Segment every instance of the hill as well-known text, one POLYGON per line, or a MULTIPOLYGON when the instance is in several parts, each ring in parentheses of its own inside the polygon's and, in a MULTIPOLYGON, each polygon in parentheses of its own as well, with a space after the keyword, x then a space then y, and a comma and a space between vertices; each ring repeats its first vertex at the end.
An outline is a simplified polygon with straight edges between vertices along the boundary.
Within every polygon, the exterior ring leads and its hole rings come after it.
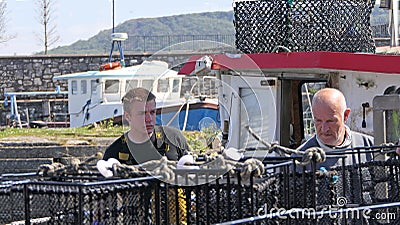
MULTIPOLYGON (((190 14, 186 14, 174 16, 151 18, 131 19, 115 27, 115 32, 121 32, 128 33, 128 40, 124 42, 128 45, 134 45, 128 47, 133 50, 137 49, 140 50, 141 43, 143 38, 153 36, 170 36, 174 38, 178 38, 187 35, 227 34, 232 35, 234 34, 233 18, 233 11, 226 12, 213 12, 190 14)), ((48 54, 82 54, 105 53, 109 52, 111 44, 111 37, 112 29, 108 29, 99 32, 98 34, 87 40, 80 40, 68 46, 61 46, 50 50, 48 54)), ((174 43, 174 40, 168 40, 173 43, 174 43)), ((149 45, 155 43, 147 43, 149 45)))
MULTIPOLYGON (((232 10, 227 12, 211 12, 179 15, 166 17, 148 18, 134 19, 126 21, 115 27, 115 32, 121 32, 128 33, 129 38, 124 43, 124 49, 131 51, 152 51, 160 49, 171 44, 178 43, 191 40, 195 37, 204 40, 218 40, 222 38, 229 39, 222 42, 234 45, 234 38, 235 30, 233 24, 234 15, 232 10)), ((80 40, 68 46, 62 46, 49 50, 49 54, 108 54, 111 46, 111 29, 107 29, 99 32, 98 34, 87 40, 80 40)), ((388 10, 381 9, 376 5, 372 12, 371 21, 371 25, 375 25, 388 23, 388 10)))

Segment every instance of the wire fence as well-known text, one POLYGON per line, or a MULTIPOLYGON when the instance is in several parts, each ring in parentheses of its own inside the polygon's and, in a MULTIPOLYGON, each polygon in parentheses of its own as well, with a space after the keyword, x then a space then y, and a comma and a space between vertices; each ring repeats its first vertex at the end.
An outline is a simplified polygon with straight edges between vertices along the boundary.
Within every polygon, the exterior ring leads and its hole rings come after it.
POLYGON ((375 25, 371 26, 372 30, 372 36, 375 38, 390 38, 390 28, 389 24, 381 24, 379 25, 375 25))
POLYGON ((204 35, 166 35, 146 36, 148 35, 140 36, 134 35, 129 37, 124 43, 124 52, 147 52, 168 51, 191 51, 204 49, 208 49, 219 48, 224 45, 229 46, 235 46, 235 34, 206 34, 204 35))
MULTIPOLYGON (((236 40, 235 34, 206 34, 202 35, 157 35, 153 36, 147 35, 134 35, 130 36, 125 42, 124 40, 123 46, 125 53, 136 52, 154 52, 163 51, 167 52, 174 51, 192 51, 207 50, 216 48, 220 48, 225 45, 228 47, 234 47, 236 40)), ((371 26, 372 36, 374 39, 379 38, 390 38, 390 29, 389 24, 380 24, 371 26)))

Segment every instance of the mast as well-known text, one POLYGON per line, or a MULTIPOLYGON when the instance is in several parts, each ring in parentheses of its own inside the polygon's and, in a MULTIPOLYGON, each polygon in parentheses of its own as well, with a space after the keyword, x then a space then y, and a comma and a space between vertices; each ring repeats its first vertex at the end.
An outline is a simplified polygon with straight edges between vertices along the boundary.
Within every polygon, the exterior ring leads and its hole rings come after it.
POLYGON ((116 32, 115 31, 115 0, 113 0, 112 3, 112 33, 116 32))
POLYGON ((391 0, 391 6, 392 6, 390 11, 391 27, 391 42, 390 46, 393 47, 397 47, 398 45, 399 27, 399 18, 398 16, 399 4, 398 0, 391 0))
POLYGON ((115 0, 113 0, 112 3, 112 31, 111 36, 112 40, 111 49, 109 56, 109 63, 110 63, 114 62, 112 60, 114 48, 114 44, 118 44, 117 45, 120 55, 120 61, 121 67, 125 67, 124 55, 121 42, 127 39, 128 38, 128 34, 126 33, 115 33, 115 0))

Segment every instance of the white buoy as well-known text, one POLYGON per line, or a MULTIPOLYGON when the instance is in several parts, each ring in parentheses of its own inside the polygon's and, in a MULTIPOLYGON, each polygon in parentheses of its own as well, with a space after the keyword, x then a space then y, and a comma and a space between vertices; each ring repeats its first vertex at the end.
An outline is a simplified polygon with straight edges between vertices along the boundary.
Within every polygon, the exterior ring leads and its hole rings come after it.
POLYGON ((237 161, 241 159, 243 156, 242 152, 241 154, 236 148, 229 147, 231 148, 226 149, 223 153, 223 155, 229 159, 237 161))

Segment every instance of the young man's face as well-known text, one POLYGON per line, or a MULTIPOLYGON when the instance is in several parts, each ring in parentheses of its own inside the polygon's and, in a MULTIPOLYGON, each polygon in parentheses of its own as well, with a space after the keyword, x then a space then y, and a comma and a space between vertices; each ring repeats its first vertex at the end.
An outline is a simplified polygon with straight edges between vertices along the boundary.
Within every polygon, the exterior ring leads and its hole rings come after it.
POLYGON ((131 105, 131 107, 129 112, 124 112, 125 117, 129 123, 131 131, 135 132, 134 133, 143 135, 145 134, 149 135, 154 131, 154 127, 156 122, 156 105, 155 100, 151 100, 146 102, 134 101, 131 105))

